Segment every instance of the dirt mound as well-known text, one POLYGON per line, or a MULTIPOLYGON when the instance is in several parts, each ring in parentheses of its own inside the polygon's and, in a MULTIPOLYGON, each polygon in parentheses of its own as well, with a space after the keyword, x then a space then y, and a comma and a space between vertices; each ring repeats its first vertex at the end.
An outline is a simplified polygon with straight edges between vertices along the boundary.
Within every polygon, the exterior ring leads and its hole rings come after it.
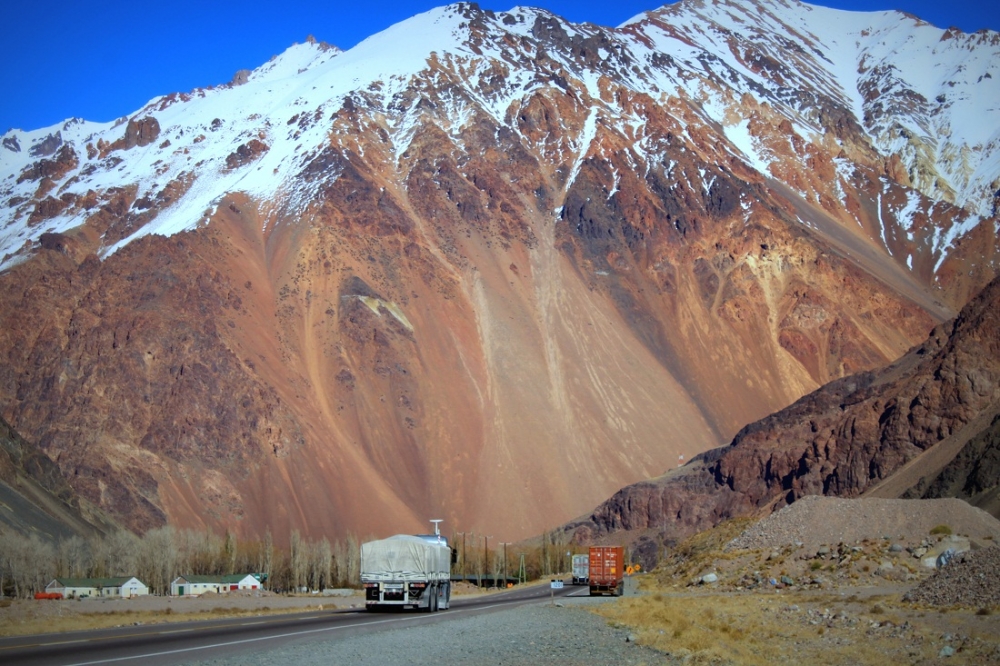
POLYGON ((925 537, 936 527, 946 525, 952 533, 966 535, 976 541, 1000 540, 1000 521, 985 512, 957 499, 911 500, 866 498, 848 499, 820 496, 808 496, 783 508, 746 530, 726 546, 727 550, 752 550, 778 548, 792 544, 813 547, 825 544, 854 543, 868 539, 885 539, 911 541, 925 537))
POLYGON ((976 607, 990 607, 1000 605, 1000 546, 993 546, 988 548, 962 554, 940 569, 905 596, 903 600, 939 606, 958 605, 976 607))

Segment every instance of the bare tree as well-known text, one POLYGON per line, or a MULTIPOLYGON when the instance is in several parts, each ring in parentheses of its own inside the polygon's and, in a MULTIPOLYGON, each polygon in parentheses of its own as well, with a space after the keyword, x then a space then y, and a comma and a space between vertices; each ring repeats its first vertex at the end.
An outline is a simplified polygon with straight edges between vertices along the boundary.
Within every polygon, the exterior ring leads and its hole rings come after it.
POLYGON ((281 590, 289 590, 292 586, 290 568, 290 560, 288 552, 283 550, 278 550, 274 552, 270 577, 272 589, 281 590))
MULTIPOLYGON (((9 579, 13 579, 13 568, 15 556, 16 540, 18 537, 12 533, 0 530, 0 597, 5 596, 5 581, 9 579)), ((15 584, 15 596, 17 596, 16 581, 15 584)))
POLYGON ((183 573, 208 575, 220 573, 222 568, 220 564, 220 555, 223 549, 222 541, 216 534, 206 531, 183 530, 178 541, 180 548, 180 555, 183 573))
POLYGON ((272 585, 271 581, 274 553, 273 541, 270 530, 266 529, 262 551, 261 565, 258 570, 267 581, 267 587, 270 589, 272 585))
POLYGON ((307 581, 308 567, 308 560, 307 545, 302 539, 297 529, 292 531, 290 537, 289 563, 290 583, 291 587, 296 591, 307 581))
POLYGON ((11 580, 14 586, 14 597, 29 596, 34 592, 43 590, 50 579, 55 568, 55 551, 51 544, 43 541, 34 533, 25 538, 13 532, 0 533, 0 567, 11 580))
POLYGON ((357 585, 360 579, 360 543, 355 535, 348 535, 346 541, 336 541, 332 547, 332 566, 331 581, 335 581, 336 585, 340 587, 351 587, 357 585))
POLYGON ((348 535, 347 542, 347 571, 346 586, 352 586, 357 585, 360 581, 360 541, 353 535, 348 535))
POLYGON ((312 588, 320 591, 331 585, 331 579, 332 549, 329 541, 324 537, 321 541, 311 544, 310 573, 311 584, 312 588))
POLYGON ((134 575, 138 564, 139 544, 139 538, 130 532, 123 530, 118 530, 102 537, 94 537, 89 542, 92 559, 91 576, 98 577, 130 576, 134 575))
POLYGON ((346 578, 346 546, 343 541, 337 540, 332 545, 332 576, 336 586, 343 586, 343 582, 346 578))
POLYGON ((502 551, 498 549, 491 552, 492 567, 491 565, 492 573, 492 579, 494 587, 504 587, 498 583, 502 578, 502 551))
POLYGON ((176 572, 179 556, 179 551, 176 531, 170 525, 150 530, 142 537, 137 560, 138 565, 136 575, 155 593, 164 595, 168 592, 171 578, 176 572))
POLYGON ((57 547, 56 577, 84 577, 91 568, 90 548, 85 540, 79 536, 75 535, 68 538, 60 540, 57 547))
POLYGON ((238 550, 235 536, 231 531, 227 529, 225 534, 223 551, 225 574, 232 574, 236 572, 236 563, 238 550))

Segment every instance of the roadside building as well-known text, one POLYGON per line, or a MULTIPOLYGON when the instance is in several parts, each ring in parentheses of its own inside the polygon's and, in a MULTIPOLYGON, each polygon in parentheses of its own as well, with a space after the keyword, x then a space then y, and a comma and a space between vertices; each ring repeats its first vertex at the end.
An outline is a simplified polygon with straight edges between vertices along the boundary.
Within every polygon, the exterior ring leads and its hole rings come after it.
POLYGON ((171 596, 178 596, 191 595, 196 596, 206 593, 223 593, 240 590, 255 590, 261 588, 261 582, 256 574, 234 574, 221 576, 211 575, 188 575, 180 576, 171 583, 171 596))
POLYGON ((46 587, 46 592, 62 594, 63 598, 127 598, 148 595, 149 591, 147 586, 135 577, 87 578, 71 578, 64 577, 53 579, 46 587))

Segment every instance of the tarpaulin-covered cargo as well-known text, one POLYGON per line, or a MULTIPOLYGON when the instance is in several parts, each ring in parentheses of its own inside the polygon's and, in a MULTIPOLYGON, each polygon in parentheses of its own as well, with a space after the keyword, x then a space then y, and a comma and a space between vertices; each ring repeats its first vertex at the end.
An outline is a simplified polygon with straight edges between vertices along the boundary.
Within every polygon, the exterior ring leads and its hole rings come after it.
POLYGON ((390 538, 364 543, 361 548, 361 582, 425 580, 450 580, 451 550, 444 540, 433 540, 422 537, 406 535, 397 535, 390 538))

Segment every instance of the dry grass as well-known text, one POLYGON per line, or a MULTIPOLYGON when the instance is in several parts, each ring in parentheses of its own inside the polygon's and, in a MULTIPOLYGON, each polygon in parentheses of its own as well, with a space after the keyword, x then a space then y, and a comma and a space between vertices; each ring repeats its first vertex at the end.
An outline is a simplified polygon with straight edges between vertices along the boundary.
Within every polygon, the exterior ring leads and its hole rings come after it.
MULTIPOLYGON (((947 659, 949 664, 1000 663, 1000 620, 991 609, 925 609, 901 601, 907 585, 867 575, 860 551, 846 557, 850 564, 831 565, 825 586, 791 589, 762 586, 749 591, 738 586, 741 574, 755 568, 777 573, 827 570, 813 565, 816 561, 787 547, 775 553, 723 552, 721 548, 744 529, 748 521, 735 521, 695 536, 679 545, 652 574, 643 578, 640 596, 600 605, 596 611, 614 624, 627 627, 641 643, 689 663, 721 665, 834 664, 938 663, 944 636, 962 637, 950 639, 957 652, 947 659), (709 570, 717 570, 722 580, 717 586, 693 585, 699 575, 709 570)), ((897 562, 899 570, 911 570, 904 562, 897 562)), ((878 544, 863 544, 873 550, 878 544)))
POLYGON ((689 576, 706 568, 717 561, 728 561, 742 556, 739 552, 724 552, 723 547, 756 521, 752 519, 734 519, 721 524, 715 528, 695 535, 678 545, 658 568, 658 580, 664 583, 667 577, 689 576))
MULTIPOLYGON (((886 647, 865 639, 864 629, 856 627, 834 627, 802 621, 798 613, 783 612, 789 600, 758 595, 713 594, 696 596, 653 594, 645 597, 625 599, 618 604, 604 605, 599 611, 610 620, 633 628, 643 644, 669 654, 690 659, 692 663, 764 665, 786 662, 817 664, 887 664, 886 647)), ((902 649, 901 640, 899 645, 891 646, 893 652, 902 649)))
MULTIPOLYGON (((841 595, 732 593, 672 593, 654 592, 645 596, 623 599, 615 604, 604 604, 597 611, 614 624, 629 627, 642 644, 694 664, 763 666, 777 663, 831 665, 882 665, 888 663, 934 663, 942 645, 940 624, 933 626, 918 619, 919 614, 895 601, 882 597, 873 597, 862 602, 849 602, 841 595), (846 622, 834 616, 844 609, 853 621, 846 622), (820 613, 829 613, 830 620, 817 619, 820 613)), ((996 624, 978 623, 979 631, 969 633, 981 642, 967 644, 968 638, 961 639, 962 649, 948 661, 953 664, 991 663, 1000 653, 996 640, 996 624)))

